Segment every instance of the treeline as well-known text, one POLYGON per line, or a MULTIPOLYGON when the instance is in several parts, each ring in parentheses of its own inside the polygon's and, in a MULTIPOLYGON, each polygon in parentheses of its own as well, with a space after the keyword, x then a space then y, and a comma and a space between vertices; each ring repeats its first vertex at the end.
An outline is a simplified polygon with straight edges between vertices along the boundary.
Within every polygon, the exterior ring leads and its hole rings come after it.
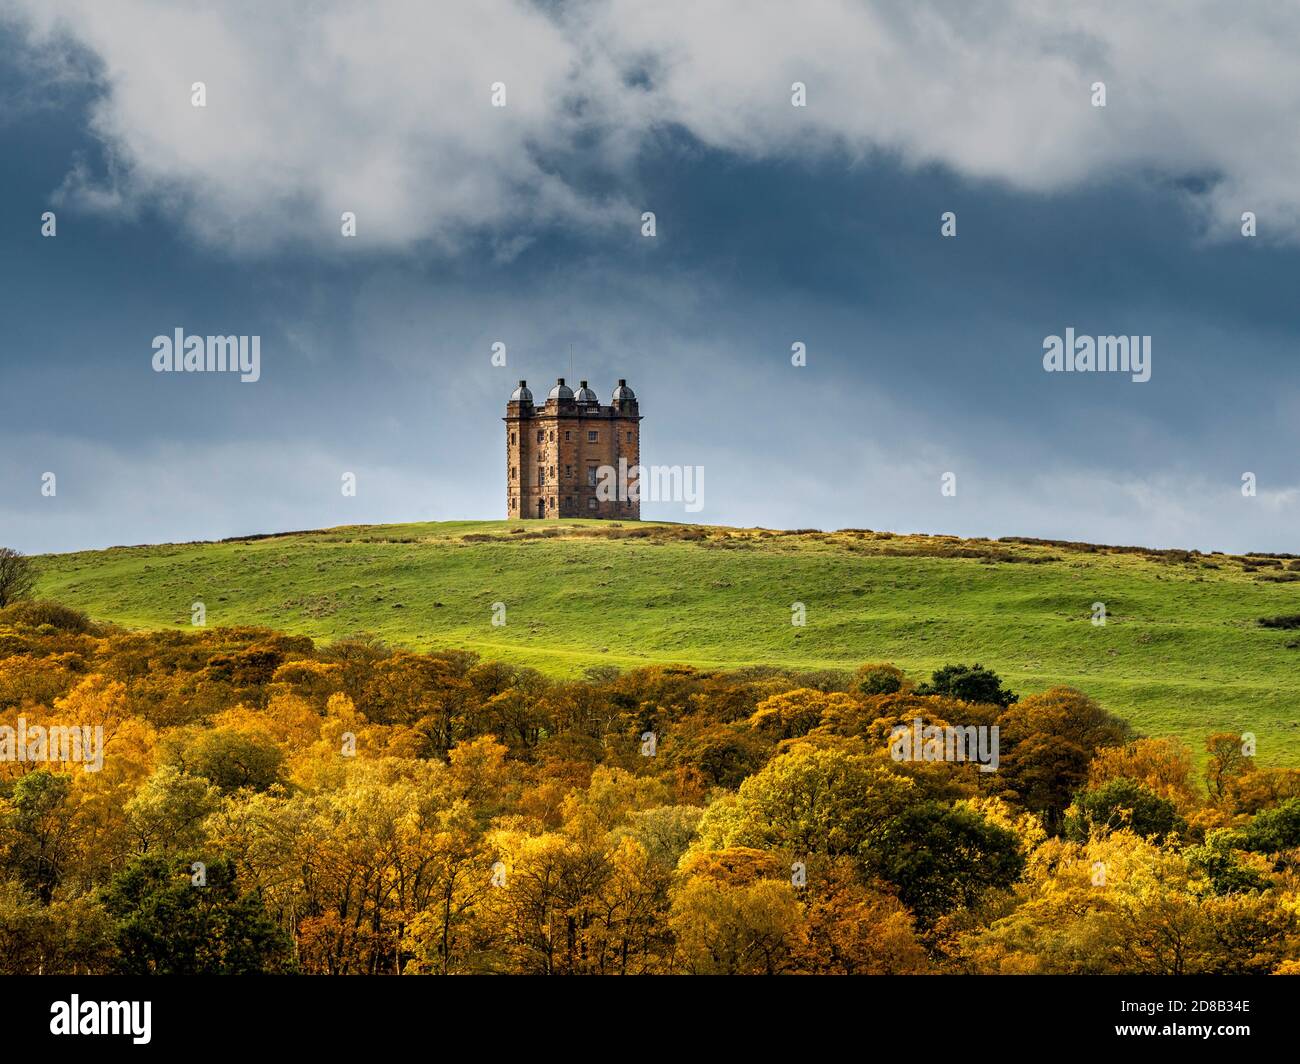
POLYGON ((0 728, 102 727, 103 765, 0 759, 0 973, 850 973, 1290 973, 1300 970, 1300 771, 1260 768, 1239 735, 1209 735, 1206 769, 1195 772, 1191 750, 1175 742, 1141 737, 1081 692, 1060 688, 1016 698, 989 669, 952 665, 919 684, 888 664, 865 665, 855 673, 598 667, 569 682, 460 651, 413 654, 362 636, 319 647, 306 638, 251 628, 126 633, 56 604, 22 601, 0 610, 0 728), (918 719, 929 725, 999 729, 997 771, 962 762, 894 760, 890 734, 918 719))

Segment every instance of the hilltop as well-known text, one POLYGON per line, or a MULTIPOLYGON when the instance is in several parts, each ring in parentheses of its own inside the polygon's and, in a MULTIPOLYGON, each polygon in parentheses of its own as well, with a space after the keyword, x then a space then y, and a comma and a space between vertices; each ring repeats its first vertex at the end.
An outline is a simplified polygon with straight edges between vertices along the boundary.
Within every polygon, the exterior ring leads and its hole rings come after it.
POLYGON ((577 676, 590 666, 670 663, 729 668, 757 665, 843 670, 869 660, 891 661, 919 678, 945 662, 981 662, 1023 695, 1061 683, 1079 687, 1150 734, 1181 734, 1199 750, 1210 731, 1255 732, 1266 764, 1300 764, 1300 633, 1289 629, 1300 613, 1300 561, 1277 555, 1242 556, 1029 540, 987 540, 850 530, 819 532, 573 520, 557 523, 486 521, 357 526, 211 542, 116 548, 42 557, 39 593, 127 627, 185 629, 195 601, 205 604, 208 626, 257 624, 326 640, 365 631, 411 649, 460 647, 562 676, 577 676), (806 625, 791 625, 793 603, 806 607, 806 625), (504 603, 506 624, 493 626, 493 603, 504 603), (1106 625, 1092 624, 1096 602, 1105 604, 1106 625))

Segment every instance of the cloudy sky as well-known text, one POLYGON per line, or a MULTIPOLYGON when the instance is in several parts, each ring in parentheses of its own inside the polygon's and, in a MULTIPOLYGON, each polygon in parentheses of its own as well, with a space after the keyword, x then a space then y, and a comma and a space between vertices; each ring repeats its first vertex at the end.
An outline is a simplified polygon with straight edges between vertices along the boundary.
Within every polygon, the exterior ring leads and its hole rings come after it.
POLYGON ((705 467, 704 511, 647 503, 644 516, 775 527, 859 527, 1239 550, 1300 550, 1300 295, 1300 8, 1168 0, 1134 4, 768 2, 764 0, 312 4, 0 1, 0 542, 34 552, 382 521, 504 517, 503 404, 518 377, 543 391, 556 376, 588 378, 604 399, 623 376, 643 403, 643 461, 705 467), (260 335, 262 379, 152 372, 152 338, 180 327, 188 333, 260 335), (1152 378, 1044 372, 1043 338, 1065 332, 1151 336, 1152 378), (357 497, 341 495, 342 473, 356 473, 357 497), (356 214, 356 237, 341 236, 342 212, 356 214), (642 211, 656 213, 656 236, 642 236, 642 211), (807 344, 807 366, 790 364, 794 342, 807 344), (941 215, 956 214, 957 236, 941 236, 941 215), (490 364, 496 341, 507 345, 507 367, 490 364), (41 236, 45 211, 55 212, 57 236, 41 236), (1242 236, 1244 211, 1255 212, 1257 236, 1242 236), (806 107, 791 106, 793 83, 806 85, 806 107), (45 472, 57 474, 57 495, 41 495, 45 472))

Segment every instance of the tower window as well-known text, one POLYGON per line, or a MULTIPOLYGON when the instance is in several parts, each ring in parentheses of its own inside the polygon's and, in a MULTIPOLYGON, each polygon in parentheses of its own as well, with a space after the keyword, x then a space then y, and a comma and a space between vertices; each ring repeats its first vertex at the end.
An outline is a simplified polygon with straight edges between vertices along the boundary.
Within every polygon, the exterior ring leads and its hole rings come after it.
POLYGON ((595 430, 589 430, 587 434, 588 442, 597 442, 598 438, 598 432, 595 430))
POLYGON ((571 431, 565 431, 564 437, 565 441, 569 441, 571 437, 571 431))
POLYGON ((593 496, 588 499, 588 510, 595 510, 597 506, 597 501, 593 496))
POLYGON ((545 467, 538 467, 538 485, 545 485, 545 467))
POLYGON ((516 434, 513 432, 510 433, 509 441, 512 445, 516 443, 516 434))
POLYGON ((596 486, 597 480, 597 466, 593 464, 588 466, 587 471, 587 482, 588 486, 596 486))
POLYGON ((549 440, 553 441, 554 439, 554 431, 550 431, 548 435, 549 440))
POLYGON ((536 442, 540 443, 544 442, 544 430, 537 430, 537 438, 536 442))
POLYGON ((572 478, 572 467, 569 465, 565 465, 565 478, 572 478))
POLYGON ((626 435, 627 435, 627 442, 632 444, 633 440, 633 433, 629 431, 626 435))

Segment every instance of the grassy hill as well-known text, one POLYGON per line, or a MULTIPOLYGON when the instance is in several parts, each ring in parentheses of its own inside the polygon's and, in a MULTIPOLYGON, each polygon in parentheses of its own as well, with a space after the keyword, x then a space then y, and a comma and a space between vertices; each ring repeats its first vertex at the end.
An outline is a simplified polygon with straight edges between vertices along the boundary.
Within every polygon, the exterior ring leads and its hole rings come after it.
POLYGON ((918 677, 947 662, 978 662, 996 669, 1022 695, 1060 683, 1079 687, 1150 734, 1182 734, 1199 749, 1210 731, 1255 732, 1262 763, 1300 765, 1300 631, 1262 627, 1259 618, 1300 613, 1299 563, 1277 558, 846 531, 826 533, 574 521, 556 525, 492 521, 349 527, 223 542, 133 547, 43 557, 39 593, 131 627, 186 628, 193 601, 205 602, 208 625, 257 624, 327 639, 364 631, 415 649, 454 646, 568 676, 596 664, 684 663, 731 667, 753 664, 848 668, 869 660, 890 660, 918 677), (790 624, 795 602, 806 605, 806 626, 790 624), (506 604, 506 625, 490 624, 496 601, 506 604), (1091 623, 1093 602, 1105 603, 1106 625, 1091 623))

